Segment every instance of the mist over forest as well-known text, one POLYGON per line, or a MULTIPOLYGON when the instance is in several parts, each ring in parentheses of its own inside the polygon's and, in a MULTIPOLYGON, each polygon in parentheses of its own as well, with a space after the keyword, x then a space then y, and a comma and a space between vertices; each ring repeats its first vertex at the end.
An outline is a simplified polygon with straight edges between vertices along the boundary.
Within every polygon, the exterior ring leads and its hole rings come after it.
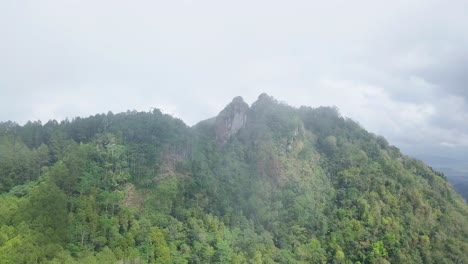
POLYGON ((468 205, 450 185, 445 175, 415 159, 404 155, 384 138, 368 132, 353 120, 341 116, 335 107, 292 107, 263 93, 251 106, 237 96, 217 116, 190 127, 180 120, 155 109, 149 112, 132 111, 102 114, 65 121, 29 122, 22 126, 12 122, 0 122, 0 259, 5 263, 462 263, 467 261, 468 238, 468 205))

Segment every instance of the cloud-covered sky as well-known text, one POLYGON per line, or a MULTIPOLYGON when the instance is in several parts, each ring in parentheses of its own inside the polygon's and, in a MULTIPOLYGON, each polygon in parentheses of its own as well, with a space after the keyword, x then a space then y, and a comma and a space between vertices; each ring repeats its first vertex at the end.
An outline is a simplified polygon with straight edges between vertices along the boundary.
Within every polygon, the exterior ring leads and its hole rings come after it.
POLYGON ((23 123, 29 120, 65 119, 110 111, 119 112, 129 109, 146 110, 155 107, 180 118, 190 125, 215 115, 235 96, 240 95, 251 104, 261 92, 265 92, 294 106, 307 105, 311 106, 336 105, 343 115, 354 119, 370 131, 384 136, 408 153, 450 153, 462 160, 468 144, 468 1, 419 0, 368 1, 280 1, 268 0, 246 1, 193 1, 55 0, 0 1, 0 121, 12 120, 23 123))

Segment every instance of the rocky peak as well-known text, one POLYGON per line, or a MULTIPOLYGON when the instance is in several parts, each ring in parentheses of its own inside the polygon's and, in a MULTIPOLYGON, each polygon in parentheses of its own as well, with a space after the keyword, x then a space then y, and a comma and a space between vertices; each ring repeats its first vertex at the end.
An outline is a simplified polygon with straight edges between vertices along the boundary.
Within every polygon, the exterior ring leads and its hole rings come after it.
POLYGON ((216 139, 219 145, 224 145, 229 139, 233 135, 238 132, 241 128, 245 127, 247 120, 247 113, 249 109, 249 104, 245 103, 242 97, 238 96, 233 99, 231 103, 226 106, 219 114, 216 118, 215 125, 216 139))

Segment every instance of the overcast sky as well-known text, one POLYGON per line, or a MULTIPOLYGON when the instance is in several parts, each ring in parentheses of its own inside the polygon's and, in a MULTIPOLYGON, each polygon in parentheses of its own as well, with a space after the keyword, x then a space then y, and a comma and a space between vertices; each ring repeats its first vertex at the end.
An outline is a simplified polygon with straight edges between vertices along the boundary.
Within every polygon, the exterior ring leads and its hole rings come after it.
POLYGON ((306 106, 336 105, 343 115, 354 119, 370 131, 387 137, 391 143, 410 153, 450 153, 463 160, 468 143, 468 1, 395 0, 343 1, 220 1, 137 1, 36 0, 12 1, 5 0, 0 3, 0 121, 13 120, 21 124, 29 120, 65 119, 110 111, 117 113, 128 109, 145 110, 155 107, 180 118, 190 125, 215 115, 235 96, 240 95, 251 104, 261 92, 265 92, 293 106, 306 106))

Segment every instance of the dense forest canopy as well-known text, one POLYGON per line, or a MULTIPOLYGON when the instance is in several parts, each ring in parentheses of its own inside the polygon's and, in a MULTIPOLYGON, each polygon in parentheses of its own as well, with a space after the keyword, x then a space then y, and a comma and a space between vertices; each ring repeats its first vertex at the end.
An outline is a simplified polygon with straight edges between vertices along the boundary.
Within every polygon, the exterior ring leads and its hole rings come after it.
POLYGON ((87 118, 76 118, 70 121, 29 122, 22 127, 12 122, 0 123, 0 259, 2 263, 468 263, 468 206, 452 188, 443 175, 415 159, 403 155, 383 138, 367 132, 355 122, 340 115, 337 109, 326 107, 313 108, 307 107, 293 108, 263 93, 250 107, 238 96, 216 117, 189 127, 181 121, 159 111, 98 114, 87 118))

